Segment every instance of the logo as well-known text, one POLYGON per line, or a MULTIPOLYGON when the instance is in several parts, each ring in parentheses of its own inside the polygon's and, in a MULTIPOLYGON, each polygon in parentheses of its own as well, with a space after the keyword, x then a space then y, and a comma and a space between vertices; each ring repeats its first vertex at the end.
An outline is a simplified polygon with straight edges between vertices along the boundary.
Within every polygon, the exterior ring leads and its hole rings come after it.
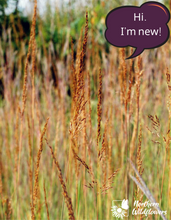
POLYGON ((112 209, 111 207, 112 214, 114 217, 122 219, 125 217, 128 217, 129 215, 129 211, 128 200, 124 200, 126 199, 122 200, 113 200, 112 203, 112 209))

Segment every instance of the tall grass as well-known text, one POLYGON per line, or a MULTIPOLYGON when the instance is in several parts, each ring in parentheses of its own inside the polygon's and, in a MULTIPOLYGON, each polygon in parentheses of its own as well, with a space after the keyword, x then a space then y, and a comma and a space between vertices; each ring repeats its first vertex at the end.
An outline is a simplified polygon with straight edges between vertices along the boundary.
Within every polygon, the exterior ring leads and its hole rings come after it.
MULTIPOLYGON (((133 203, 136 199, 142 202, 149 200, 128 175, 133 171, 127 159, 131 159, 155 199, 160 205, 161 210, 167 210, 167 219, 171 219, 171 174, 170 127, 171 105, 169 62, 170 58, 169 54, 171 49, 170 40, 164 45, 156 49, 144 51, 139 57, 129 60, 124 59, 133 52, 131 48, 119 48, 101 45, 97 40, 90 12, 86 12, 85 21, 78 39, 75 43, 69 36, 65 40, 65 47, 70 49, 68 54, 59 58, 56 53, 55 44, 51 41, 48 45, 44 45, 41 22, 38 27, 38 41, 35 32, 36 25, 37 3, 35 0, 29 45, 26 45, 26 41, 18 42, 22 46, 16 53, 10 41, 10 30, 3 30, 3 36, 8 36, 9 42, 4 38, 0 39, 0 76, 4 86, 4 98, 0 102, 0 219, 113 219, 111 210, 112 200, 122 200, 128 198, 130 209, 130 219, 136 219, 131 214, 133 203)), ((148 219, 160 219, 160 216, 148 216, 148 219)), ((140 183, 140 178, 136 174, 137 182, 140 183)), ((138 216, 142 220, 145 216, 138 216)))

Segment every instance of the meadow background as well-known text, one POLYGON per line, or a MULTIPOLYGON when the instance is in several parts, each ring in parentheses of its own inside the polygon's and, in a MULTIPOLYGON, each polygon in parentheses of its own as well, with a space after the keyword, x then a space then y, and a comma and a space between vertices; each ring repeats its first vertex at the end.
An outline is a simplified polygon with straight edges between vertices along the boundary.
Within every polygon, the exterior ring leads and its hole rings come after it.
MULTIPOLYGON (((130 158, 155 199, 159 204, 162 211, 167 210, 167 219, 171 219, 171 172, 170 129, 171 109, 170 58, 171 47, 170 40, 164 45, 156 49, 146 50, 139 56, 133 59, 124 60, 133 52, 133 48, 117 48, 109 44, 104 37, 105 25, 105 18, 108 12, 114 8, 127 4, 139 5, 146 1, 110 1, 94 0, 83 2, 74 0, 51 4, 47 1, 45 11, 41 12, 41 2, 31 4, 32 10, 26 15, 19 7, 19 2, 15 0, 11 1, 1 0, 0 5, 0 219, 12 219, 16 220, 33 219, 115 219, 111 213, 112 200, 129 199, 129 219, 162 219, 159 215, 147 216, 132 216, 133 202, 137 200, 144 202, 149 200, 128 175, 134 175, 139 183, 140 179, 134 172, 128 160, 130 158), (8 4, 13 5, 14 10, 7 13, 8 4)), ((160 1, 171 10, 171 1, 160 1)))

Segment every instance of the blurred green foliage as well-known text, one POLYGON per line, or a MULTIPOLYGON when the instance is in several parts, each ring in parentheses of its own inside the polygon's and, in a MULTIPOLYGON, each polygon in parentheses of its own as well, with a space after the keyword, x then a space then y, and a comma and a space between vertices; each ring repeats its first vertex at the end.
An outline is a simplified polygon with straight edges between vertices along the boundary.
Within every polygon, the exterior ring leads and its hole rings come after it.
POLYGON ((7 6, 7 0, 0 0, 0 19, 2 19, 5 14, 5 9, 7 6))

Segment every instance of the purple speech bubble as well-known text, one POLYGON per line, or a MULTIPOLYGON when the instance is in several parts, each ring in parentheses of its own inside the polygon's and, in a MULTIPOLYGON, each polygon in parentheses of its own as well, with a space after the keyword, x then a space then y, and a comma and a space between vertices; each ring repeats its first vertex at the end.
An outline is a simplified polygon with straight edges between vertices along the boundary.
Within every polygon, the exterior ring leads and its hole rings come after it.
POLYGON ((150 1, 141 5, 140 7, 134 6, 124 6, 116 8, 109 12, 106 18, 106 24, 107 28, 105 32, 105 37, 108 42, 113 45, 117 47, 124 47, 131 46, 136 48, 134 52, 128 59, 133 58, 139 55, 146 49, 150 49, 158 47, 166 43, 169 38, 170 33, 169 29, 167 25, 170 19, 170 13, 168 9, 161 3, 155 2, 150 1))

